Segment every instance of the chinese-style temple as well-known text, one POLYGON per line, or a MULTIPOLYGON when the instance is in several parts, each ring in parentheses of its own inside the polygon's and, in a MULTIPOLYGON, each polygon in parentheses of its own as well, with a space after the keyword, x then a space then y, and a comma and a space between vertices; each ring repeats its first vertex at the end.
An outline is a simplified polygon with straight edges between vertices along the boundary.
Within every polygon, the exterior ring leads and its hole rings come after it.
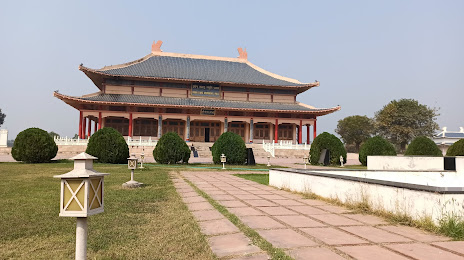
POLYGON ((107 66, 101 69, 93 69, 80 65, 79 69, 89 77, 100 91, 79 97, 70 96, 55 92, 54 96, 62 100, 79 111, 79 137, 85 138, 102 127, 114 127, 124 136, 160 138, 163 133, 174 131, 187 141, 206 142, 214 142, 223 132, 230 131, 239 135, 247 142, 254 142, 291 140, 295 143, 302 143, 302 133, 306 127, 308 144, 311 125, 315 138, 317 117, 332 113, 340 109, 340 106, 329 108, 316 108, 296 101, 297 95, 314 87, 319 86, 319 82, 305 83, 271 73, 249 62, 246 51, 239 48, 239 58, 230 58, 161 52, 162 41, 153 42, 151 53, 140 59, 119 65, 107 66))

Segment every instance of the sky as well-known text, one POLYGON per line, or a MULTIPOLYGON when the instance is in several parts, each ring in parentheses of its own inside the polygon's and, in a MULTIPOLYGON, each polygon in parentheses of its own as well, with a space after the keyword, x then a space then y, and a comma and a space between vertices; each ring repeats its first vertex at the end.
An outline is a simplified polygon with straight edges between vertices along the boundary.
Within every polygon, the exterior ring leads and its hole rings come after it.
POLYGON ((364 115, 371 117, 384 106, 394 99, 410 98, 439 111, 437 122, 441 126, 457 132, 464 123, 463 103, 464 90, 464 1, 395 1, 135 1, 3 1, 0 10, 0 108, 6 115, 5 123, 0 128, 9 130, 9 139, 14 139, 19 132, 30 127, 37 127, 71 137, 78 132, 79 112, 53 96, 55 90, 67 95, 79 96, 99 91, 96 86, 78 68, 79 63, 94 69, 136 60, 150 53, 153 40, 163 40, 162 51, 225 57, 238 57, 237 47, 247 48, 249 62, 274 73, 306 82, 319 81, 321 85, 297 96, 298 101, 320 108, 342 106, 340 111, 318 118, 318 133, 326 131, 334 134, 338 120, 354 115, 364 115))

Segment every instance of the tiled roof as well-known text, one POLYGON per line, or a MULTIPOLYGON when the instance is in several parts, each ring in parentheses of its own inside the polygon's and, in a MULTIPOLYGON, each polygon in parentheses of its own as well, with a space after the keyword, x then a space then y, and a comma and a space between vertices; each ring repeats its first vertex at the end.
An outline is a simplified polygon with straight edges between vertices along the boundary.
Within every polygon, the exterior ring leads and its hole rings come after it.
POLYGON ((191 58, 187 57, 150 55, 142 59, 126 64, 107 67, 97 70, 90 69, 83 67, 85 69, 105 75, 149 78, 166 79, 174 79, 209 82, 245 84, 254 85, 277 86, 286 86, 301 87, 308 86, 308 84, 303 83, 267 72, 255 66, 248 62, 242 62, 231 59, 227 60, 223 59, 191 58))
POLYGON ((109 104, 118 104, 116 103, 127 104, 154 105, 177 107, 189 107, 208 108, 223 109, 242 110, 288 112, 304 112, 312 114, 321 115, 329 114, 340 109, 340 107, 329 108, 325 109, 313 108, 297 103, 281 103, 259 102, 237 101, 211 99, 189 98, 179 98, 155 96, 130 95, 114 94, 100 94, 88 97, 74 97, 63 95, 55 91, 55 96, 63 100, 70 100, 88 102, 101 102, 109 104))
POLYGON ((278 110, 301 111, 316 111, 319 109, 313 109, 293 103, 280 103, 258 102, 235 101, 211 99, 189 98, 177 98, 169 97, 151 96, 131 95, 109 94, 101 94, 93 97, 81 98, 85 100, 115 102, 130 103, 151 104, 156 104, 180 106, 187 106, 211 108, 233 108, 246 109, 269 110, 278 110))

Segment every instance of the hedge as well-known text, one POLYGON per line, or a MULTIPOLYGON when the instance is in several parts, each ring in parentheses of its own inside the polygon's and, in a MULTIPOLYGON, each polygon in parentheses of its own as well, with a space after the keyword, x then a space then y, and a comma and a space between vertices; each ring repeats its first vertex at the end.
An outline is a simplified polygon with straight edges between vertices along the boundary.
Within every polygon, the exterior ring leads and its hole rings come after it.
POLYGON ((340 165, 340 156, 342 156, 344 163, 346 163, 347 153, 345 148, 342 142, 335 135, 325 132, 324 132, 316 137, 311 145, 311 148, 309 153, 310 161, 311 165, 318 165, 319 158, 321 153, 324 148, 330 151, 330 165, 340 165))
POLYGON ((448 148, 446 155, 447 156, 464 156, 464 139, 462 139, 456 142, 448 148))
POLYGON ((242 138, 238 135, 232 132, 225 132, 219 137, 213 145, 211 151, 212 151, 213 161, 216 165, 220 163, 220 156, 225 153, 227 164, 244 164, 246 160, 246 147, 245 143, 242 138))
POLYGON ((406 151, 404 155, 415 155, 436 156, 442 156, 442 152, 441 151, 435 143, 435 142, 430 139, 430 138, 423 136, 419 136, 414 139, 408 146, 406 151))
POLYGON ((127 144, 123 136, 118 131, 113 128, 106 127, 99 130, 93 134, 90 138, 85 152, 98 158, 98 162, 116 164, 120 164, 127 163, 127 159, 129 156, 129 149, 127 144))
POLYGON ((361 146, 359 154, 359 161, 360 161, 362 165, 367 166, 367 156, 376 155, 387 155, 385 156, 391 155, 396 156, 397 154, 395 149, 394 146, 385 139, 379 136, 375 136, 366 140, 361 146))
POLYGON ((166 164, 174 164, 180 162, 184 163, 188 163, 189 158, 191 153, 190 149, 183 139, 175 132, 169 132, 162 135, 153 151, 153 157, 157 163, 166 164))
POLYGON ((53 139, 47 132, 41 129, 37 128, 29 128, 19 133, 16 138, 11 152, 13 157, 16 161, 21 161, 29 163, 41 163, 48 162, 56 156, 58 148, 53 139))

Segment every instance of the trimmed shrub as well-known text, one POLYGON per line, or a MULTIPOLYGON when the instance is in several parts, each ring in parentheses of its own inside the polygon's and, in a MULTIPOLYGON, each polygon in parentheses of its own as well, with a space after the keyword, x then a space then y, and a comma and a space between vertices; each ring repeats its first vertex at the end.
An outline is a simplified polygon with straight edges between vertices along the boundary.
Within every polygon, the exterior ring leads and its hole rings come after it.
POLYGON ((374 155, 389 155, 396 156, 397 154, 395 149, 393 145, 385 139, 379 136, 375 136, 366 140, 361 146, 359 154, 359 161, 363 164, 361 165, 367 166, 367 156, 374 155))
POLYGON ((343 157, 344 164, 346 161, 347 153, 343 144, 335 135, 325 132, 316 137, 311 145, 311 148, 309 154, 311 164, 318 165, 319 158, 321 153, 324 148, 330 151, 330 165, 340 165, 340 156, 344 156, 343 157))
POLYGON ((448 148, 446 155, 447 156, 464 156, 464 139, 462 139, 456 142, 448 148))
POLYGON ((17 161, 21 161, 29 163, 41 163, 48 162, 56 156, 58 148, 53 139, 47 132, 41 129, 37 128, 28 128, 18 134, 15 140, 11 151, 13 158, 17 161))
POLYGON ((227 164, 244 164, 246 160, 246 147, 245 143, 242 138, 238 135, 232 132, 225 132, 219 137, 213 145, 211 151, 212 151, 213 161, 216 165, 220 163, 220 156, 225 153, 226 156, 227 164))
POLYGON ((129 149, 127 144, 123 136, 118 131, 113 128, 106 127, 99 130, 93 134, 90 138, 85 152, 98 158, 98 162, 105 163, 116 164, 120 164, 127 163, 127 159, 129 156, 129 149))
POLYGON ((415 138, 409 145, 404 155, 416 155, 435 156, 442 156, 442 153, 434 141, 433 141, 429 138, 424 136, 420 136, 420 137, 415 138))
POLYGON ((153 151, 153 156, 157 163, 164 164, 174 164, 179 162, 188 163, 190 156, 191 152, 189 146, 185 142, 177 133, 173 132, 169 132, 162 135, 153 151))

